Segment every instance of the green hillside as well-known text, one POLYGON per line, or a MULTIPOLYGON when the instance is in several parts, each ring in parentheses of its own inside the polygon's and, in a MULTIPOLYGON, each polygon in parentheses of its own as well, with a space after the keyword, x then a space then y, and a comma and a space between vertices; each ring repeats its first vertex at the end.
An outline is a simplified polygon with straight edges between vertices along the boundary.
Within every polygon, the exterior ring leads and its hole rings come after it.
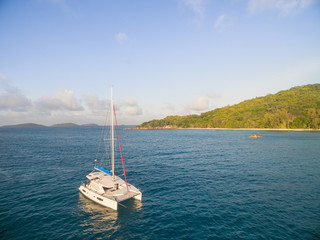
POLYGON ((217 109, 197 115, 181 116, 169 116, 163 119, 146 122, 137 127, 138 128, 211 128, 284 128, 295 129, 299 128, 306 129, 320 129, 320 84, 312 84, 293 88, 266 96, 244 101, 238 104, 217 109))

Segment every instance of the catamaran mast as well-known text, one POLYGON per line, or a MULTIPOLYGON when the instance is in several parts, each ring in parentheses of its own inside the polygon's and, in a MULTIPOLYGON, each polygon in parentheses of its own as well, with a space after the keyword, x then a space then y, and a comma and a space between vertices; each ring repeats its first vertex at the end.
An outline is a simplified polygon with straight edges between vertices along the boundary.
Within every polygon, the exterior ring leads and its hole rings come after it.
POLYGON ((111 155, 112 171, 112 181, 116 180, 115 179, 114 168, 114 122, 113 124, 114 119, 114 115, 113 98, 113 90, 111 87, 111 98, 110 102, 111 118, 111 155))

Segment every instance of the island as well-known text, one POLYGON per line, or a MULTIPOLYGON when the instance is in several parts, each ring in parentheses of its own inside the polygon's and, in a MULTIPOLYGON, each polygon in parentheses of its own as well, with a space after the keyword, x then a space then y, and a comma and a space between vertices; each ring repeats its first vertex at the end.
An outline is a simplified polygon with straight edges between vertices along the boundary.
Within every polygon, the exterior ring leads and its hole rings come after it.
POLYGON ((33 123, 23 123, 23 124, 7 125, 1 126, 1 128, 43 128, 47 126, 33 123))
POLYGON ((42 125, 33 123, 22 123, 24 124, 6 125, 0 127, 1 128, 49 128, 47 127, 56 128, 73 127, 99 127, 99 125, 92 123, 88 124, 84 124, 80 125, 72 123, 62 123, 56 124, 49 126, 42 125))
POLYGON ((296 87, 273 94, 244 101, 234 105, 215 109, 198 115, 178 116, 168 116, 163 119, 145 122, 135 128, 138 129, 166 129, 189 128, 208 128, 231 129, 311 129, 320 130, 320 84, 310 84, 296 87))

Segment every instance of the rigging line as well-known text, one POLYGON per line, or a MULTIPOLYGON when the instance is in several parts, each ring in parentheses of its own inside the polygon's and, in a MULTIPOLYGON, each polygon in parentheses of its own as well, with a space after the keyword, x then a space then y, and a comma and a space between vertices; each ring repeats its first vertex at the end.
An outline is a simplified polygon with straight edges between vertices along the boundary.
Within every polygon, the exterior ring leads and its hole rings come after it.
POLYGON ((107 108, 106 113, 105 122, 101 132, 99 144, 98 149, 96 156, 96 159, 97 161, 100 153, 100 151, 103 139, 105 135, 106 129, 107 120, 108 116, 108 110, 107 108))
MULTIPOLYGON (((111 158, 112 152, 111 135, 112 130, 111 121, 112 115, 111 111, 113 111, 110 105, 110 111, 109 116, 110 114, 108 121, 109 119, 109 124, 110 124, 108 129, 109 131, 108 136, 109 140, 108 138, 110 144, 109 145, 108 152, 107 152, 108 156, 106 160, 106 161, 108 164, 108 166, 111 170, 112 168, 112 156, 111 158), (108 160, 110 161, 107 162, 107 160, 108 160)), ((107 147, 106 150, 107 151, 107 147)), ((111 102, 111 99, 110 100, 111 102)), ((107 134, 106 135, 107 137, 107 134)))
POLYGON ((119 133, 117 121, 115 109, 115 107, 113 104, 113 109, 114 113, 116 126, 118 138, 119 143, 119 147, 122 161, 123 168, 125 179, 127 189, 127 193, 129 193, 129 191, 127 181, 125 169, 123 157, 121 145, 119 133))

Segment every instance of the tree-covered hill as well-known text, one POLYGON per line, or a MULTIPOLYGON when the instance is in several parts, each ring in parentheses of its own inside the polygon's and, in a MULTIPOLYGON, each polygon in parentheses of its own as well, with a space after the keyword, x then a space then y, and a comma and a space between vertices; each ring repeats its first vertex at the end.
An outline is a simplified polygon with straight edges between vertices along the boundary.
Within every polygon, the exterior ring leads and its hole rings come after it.
POLYGON ((266 96, 244 101, 238 104, 217 109, 197 115, 181 116, 169 116, 163 119, 146 122, 136 128, 225 128, 285 128, 294 129, 298 128, 307 129, 320 129, 320 84, 312 84, 293 88, 273 94, 270 94, 266 96))

